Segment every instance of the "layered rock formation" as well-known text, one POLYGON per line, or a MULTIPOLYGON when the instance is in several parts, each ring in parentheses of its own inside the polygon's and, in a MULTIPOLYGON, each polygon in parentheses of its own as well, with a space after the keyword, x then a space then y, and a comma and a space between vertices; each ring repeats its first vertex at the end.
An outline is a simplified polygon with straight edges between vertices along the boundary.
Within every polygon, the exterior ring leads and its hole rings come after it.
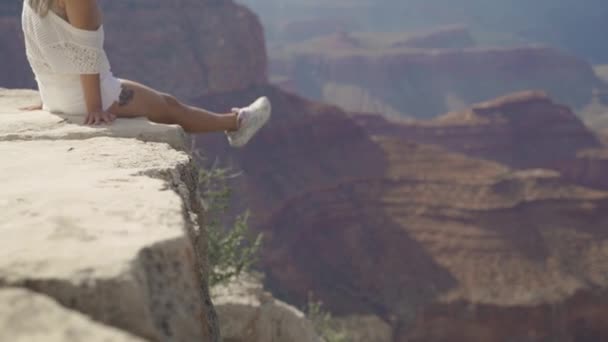
POLYGON ((197 174, 190 157, 180 148, 185 146, 181 128, 151 124, 141 120, 118 120, 113 126, 98 128, 78 125, 81 118, 54 115, 42 111, 20 112, 16 108, 40 101, 35 92, 0 90, 0 181, 3 185, 0 207, 3 217, 0 227, 0 286, 2 305, 0 325, 6 327, 0 335, 11 336, 10 340, 47 341, 46 335, 61 339, 66 330, 73 329, 77 341, 85 340, 87 335, 77 331, 90 328, 112 341, 137 340, 133 335, 152 341, 218 341, 219 335, 215 312, 210 300, 207 286, 206 235, 200 227, 202 211, 198 201, 197 174), (46 334, 42 336, 19 326, 14 320, 39 308, 46 316, 31 316, 26 323, 46 334), (29 291, 11 292, 4 289, 17 287, 29 291), (88 315, 95 323, 81 317, 88 315))
POLYGON ((385 178, 348 181, 291 199, 260 229, 271 232, 265 251, 264 264, 274 289, 285 296, 302 300, 311 288, 336 313, 372 313, 380 315, 394 326, 396 341, 463 341, 470 340, 499 341, 528 338, 531 331, 536 334, 532 341, 558 337, 574 342, 585 336, 606 336, 602 317, 584 312, 601 310, 605 305, 605 295, 599 289, 606 289, 608 260, 604 227, 608 226, 608 194, 570 185, 559 178, 558 174, 542 170, 517 172, 500 165, 445 152, 438 148, 418 146, 394 139, 376 138, 387 154, 390 164, 385 178), (554 307, 555 315, 542 315, 543 310, 554 307), (578 292, 582 302, 575 299, 578 292))
POLYGON ((371 134, 378 134, 402 137, 415 142, 440 145, 448 149, 475 157, 497 161, 510 166, 520 168, 546 167, 549 162, 572 159, 578 151, 601 147, 600 143, 593 134, 568 107, 554 103, 544 92, 532 91, 511 94, 489 101, 477 104, 468 109, 449 113, 431 120, 425 121, 388 120, 379 115, 355 115, 354 119, 371 134))
POLYGON ((608 189, 608 149, 605 148, 601 149, 597 149, 582 151, 576 154, 574 159, 557 162, 552 165, 554 169, 559 170, 564 178, 580 184, 586 185, 590 187, 602 189, 608 189))
POLYGON ((293 45, 273 53, 271 61, 272 73, 286 77, 295 83, 297 91, 309 97, 338 105, 350 111, 374 112, 392 116, 432 117, 449 111, 463 109, 469 105, 486 99, 501 96, 507 93, 532 89, 543 89, 559 102, 578 108, 585 106, 591 101, 594 89, 599 86, 600 82, 590 65, 579 59, 551 48, 531 46, 512 48, 480 48, 444 49, 450 46, 441 46, 441 33, 436 40, 431 36, 398 43, 392 34, 365 34, 366 40, 354 34, 348 40, 343 35, 317 39, 293 45), (439 47, 443 49, 411 49, 409 45, 439 47))
MULTIPOLYGON (((172 0, 168 1, 157 1, 101 2, 105 15, 106 49, 115 74, 119 77, 138 81, 163 91, 170 91, 177 96, 188 99, 208 92, 240 89, 266 81, 266 56, 263 30, 256 16, 248 9, 229 0, 217 1, 172 0)), ((34 87, 33 77, 24 56, 19 15, 20 9, 11 2, 0 4, 0 27, 3 34, 0 38, 0 55, 3 63, 0 67, 0 87, 34 87)))
POLYGON ((405 138, 419 143, 439 145, 449 150, 475 157, 499 162, 515 168, 550 168, 561 172, 565 178, 580 184, 608 189, 606 154, 600 141, 576 116, 568 107, 554 103, 544 92, 523 92, 506 96, 490 101, 478 104, 464 111, 453 112, 429 121, 386 120, 382 116, 371 114, 356 115, 354 119, 371 134, 379 134, 405 138))
POLYGON ((378 315, 393 330, 396 341, 503 341, 508 338, 535 341, 561 336, 568 342, 605 335, 600 314, 605 301, 607 251, 603 229, 608 223, 608 193, 574 185, 572 181, 587 182, 589 177, 568 180, 555 171, 529 169, 550 166, 559 171, 558 162, 575 164, 578 157, 590 152, 601 153, 601 144, 567 107, 555 104, 542 92, 517 93, 427 122, 389 121, 378 115, 346 115, 334 107, 311 103, 266 86, 245 92, 204 97, 199 101, 219 110, 240 99, 245 102, 264 92, 276 105, 272 122, 249 147, 235 152, 219 148, 223 137, 203 137, 197 143, 207 154, 244 170, 241 178, 235 182, 237 202, 253 207, 253 226, 267 237, 262 260, 269 288, 280 298, 302 306, 311 290, 337 315, 378 315), (442 146, 432 147, 411 142, 415 141, 442 146))

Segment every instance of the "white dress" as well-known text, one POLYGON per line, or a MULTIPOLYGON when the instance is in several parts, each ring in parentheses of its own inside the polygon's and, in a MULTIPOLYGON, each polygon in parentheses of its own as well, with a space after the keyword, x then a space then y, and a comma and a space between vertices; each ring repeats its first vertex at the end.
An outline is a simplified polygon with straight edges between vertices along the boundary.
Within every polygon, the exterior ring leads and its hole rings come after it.
POLYGON ((113 103, 119 99, 121 88, 120 80, 114 77, 110 69, 110 65, 103 48, 104 38, 103 25, 97 31, 89 31, 76 28, 55 13, 51 11, 45 17, 41 17, 28 5, 29 1, 23 0, 22 25, 25 41, 27 58, 35 75, 43 105, 43 109, 52 112, 71 114, 88 114, 83 90, 80 81, 80 74, 100 74, 101 86, 102 109, 107 110, 113 103))

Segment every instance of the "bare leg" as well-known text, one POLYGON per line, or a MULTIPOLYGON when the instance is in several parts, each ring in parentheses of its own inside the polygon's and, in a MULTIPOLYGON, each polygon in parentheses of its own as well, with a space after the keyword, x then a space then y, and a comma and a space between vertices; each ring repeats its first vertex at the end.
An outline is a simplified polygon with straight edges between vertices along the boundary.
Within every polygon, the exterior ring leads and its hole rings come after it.
POLYGON ((127 80, 121 80, 122 84, 122 90, 119 101, 114 103, 107 111, 119 117, 132 117, 145 116, 151 121, 166 124, 177 124, 183 127, 186 132, 193 133, 232 131, 237 130, 237 113, 219 114, 213 113, 197 107, 185 105, 169 94, 162 93, 141 84, 127 80))

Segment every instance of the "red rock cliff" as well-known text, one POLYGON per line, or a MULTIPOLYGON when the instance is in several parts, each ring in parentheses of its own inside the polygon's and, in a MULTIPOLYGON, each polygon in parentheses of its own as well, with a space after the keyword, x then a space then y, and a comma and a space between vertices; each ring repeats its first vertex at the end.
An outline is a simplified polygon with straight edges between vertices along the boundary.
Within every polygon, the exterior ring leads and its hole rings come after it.
POLYGON ((579 150, 600 147, 600 143, 568 107, 556 104, 543 92, 523 92, 505 96, 494 100, 477 104, 464 111, 452 112, 429 121, 397 121, 389 122, 378 116, 354 116, 371 134, 390 134, 417 142, 441 145, 453 151, 464 153, 471 156, 493 160, 518 168, 543 167, 549 162, 573 158, 579 150))
POLYGON ((354 117, 370 134, 386 134, 421 143, 439 145, 449 150, 478 158, 496 161, 515 168, 550 168, 562 172, 567 179, 585 185, 607 189, 608 183, 606 156, 602 143, 577 117, 568 107, 556 104, 543 92, 521 92, 478 104, 464 111, 453 112, 429 121, 394 121, 390 122, 378 115, 358 115, 354 117))
POLYGON ((375 138, 387 154, 388 166, 386 177, 347 181, 291 199, 260 227, 268 236, 263 262, 273 288, 282 295, 303 302, 311 289, 336 313, 375 313, 391 323, 396 331, 396 341, 494 341, 517 340, 542 341, 559 337, 566 341, 580 341, 586 336, 607 336, 604 315, 598 315, 608 302, 605 295, 608 253, 604 246, 607 240, 602 228, 608 226, 608 194, 570 185, 550 171, 514 171, 498 164, 472 159, 435 148, 406 143, 397 139, 375 138))
POLYGON ((574 185, 552 170, 526 170, 544 163, 576 157, 581 151, 601 146, 567 107, 554 104, 545 94, 536 92, 516 94, 474 106, 471 110, 453 113, 427 123, 394 123, 377 116, 347 116, 337 108, 312 103, 270 87, 256 87, 243 92, 209 95, 198 100, 220 110, 239 100, 245 102, 264 92, 276 105, 272 124, 247 148, 237 151, 226 149, 222 137, 202 137, 198 142, 204 152, 245 170, 235 189, 239 204, 253 208, 253 227, 267 235, 261 262, 273 292, 293 303, 304 304, 310 290, 337 314, 376 314, 392 325, 397 341, 503 341, 510 338, 540 341, 559 337, 571 342, 608 335, 602 309, 608 302, 605 295, 608 253, 602 228, 608 226, 608 193, 574 185), (428 146, 406 141, 416 137, 445 148, 428 146), (552 141, 552 149, 544 145, 544 140, 552 141), (480 159, 499 159, 503 164, 480 159))

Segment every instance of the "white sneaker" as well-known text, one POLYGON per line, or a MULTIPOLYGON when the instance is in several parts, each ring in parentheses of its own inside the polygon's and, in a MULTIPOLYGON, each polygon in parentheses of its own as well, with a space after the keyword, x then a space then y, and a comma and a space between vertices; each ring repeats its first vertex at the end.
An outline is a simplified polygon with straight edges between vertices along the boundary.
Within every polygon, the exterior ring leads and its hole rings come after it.
POLYGON ((271 116, 271 104, 267 97, 261 97, 247 107, 239 109, 237 119, 239 123, 239 129, 232 132, 226 132, 229 143, 232 147, 242 147, 255 135, 260 128, 262 128, 271 116))

